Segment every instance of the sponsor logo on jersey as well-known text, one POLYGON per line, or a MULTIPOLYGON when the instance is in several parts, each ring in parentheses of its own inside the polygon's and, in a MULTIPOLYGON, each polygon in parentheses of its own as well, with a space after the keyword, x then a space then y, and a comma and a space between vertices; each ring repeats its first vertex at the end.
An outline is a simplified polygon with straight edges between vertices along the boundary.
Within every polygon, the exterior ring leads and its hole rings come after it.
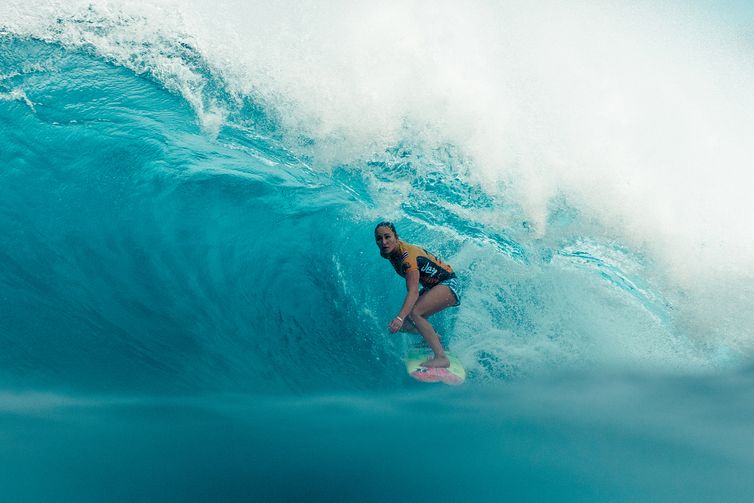
POLYGON ((434 267, 428 262, 426 263, 425 263, 421 269, 421 272, 423 272, 429 275, 429 276, 433 276, 437 273, 438 269, 434 267))

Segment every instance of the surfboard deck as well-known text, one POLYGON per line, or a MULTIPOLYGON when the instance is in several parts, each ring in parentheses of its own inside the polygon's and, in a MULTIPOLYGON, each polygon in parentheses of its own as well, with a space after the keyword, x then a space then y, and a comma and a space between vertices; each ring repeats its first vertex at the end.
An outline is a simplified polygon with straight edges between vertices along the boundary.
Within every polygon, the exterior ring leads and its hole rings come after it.
POLYGON ((422 344, 408 346, 405 360, 407 372, 410 376, 417 380, 424 382, 441 382, 450 385, 457 385, 462 384, 465 380, 465 370, 458 358, 450 352, 446 350, 445 352, 450 361, 450 368, 428 368, 419 365, 434 355, 430 347, 422 344))

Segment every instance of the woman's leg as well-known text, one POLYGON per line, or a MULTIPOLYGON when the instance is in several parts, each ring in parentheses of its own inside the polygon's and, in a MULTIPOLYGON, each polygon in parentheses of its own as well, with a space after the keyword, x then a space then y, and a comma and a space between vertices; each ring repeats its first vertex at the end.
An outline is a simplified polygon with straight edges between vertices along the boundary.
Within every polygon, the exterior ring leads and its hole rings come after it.
POLYGON ((450 363, 444 352, 442 345, 437 334, 432 326, 425 318, 457 303, 455 296, 447 286, 443 285, 437 285, 424 294, 419 297, 410 314, 411 320, 415 326, 434 352, 434 357, 422 363, 422 366, 429 367, 449 367, 450 363))
POLYGON ((420 333, 409 317, 407 317, 404 321, 404 322, 401 328, 400 327, 400 332, 412 333, 413 334, 418 334, 420 333))

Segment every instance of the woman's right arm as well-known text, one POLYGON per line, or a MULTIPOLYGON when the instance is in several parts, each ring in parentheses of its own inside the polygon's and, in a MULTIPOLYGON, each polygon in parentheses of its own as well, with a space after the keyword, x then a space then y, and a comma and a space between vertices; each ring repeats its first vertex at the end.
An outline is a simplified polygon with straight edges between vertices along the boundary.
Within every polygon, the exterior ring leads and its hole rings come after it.
POLYGON ((406 273, 406 281, 407 293, 400 311, 396 317, 390 322, 389 327, 390 332, 393 333, 397 332, 402 326, 406 318, 410 313, 419 296, 418 292, 419 278, 419 270, 413 270, 406 273))

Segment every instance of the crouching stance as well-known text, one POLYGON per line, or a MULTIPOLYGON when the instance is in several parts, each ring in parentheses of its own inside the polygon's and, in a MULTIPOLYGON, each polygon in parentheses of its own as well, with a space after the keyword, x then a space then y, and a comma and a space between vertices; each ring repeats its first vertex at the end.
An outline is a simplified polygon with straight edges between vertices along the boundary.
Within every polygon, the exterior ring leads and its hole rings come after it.
POLYGON ((402 330, 420 333, 434 352, 434 356, 421 364, 426 367, 448 367, 450 364, 437 333, 426 318, 449 307, 460 305, 460 284, 451 266, 441 261, 424 249, 400 240, 394 225, 389 222, 382 222, 375 227, 375 239, 382 257, 388 259, 397 273, 406 280, 407 295, 399 312, 391 321, 388 327, 391 333, 402 330))

